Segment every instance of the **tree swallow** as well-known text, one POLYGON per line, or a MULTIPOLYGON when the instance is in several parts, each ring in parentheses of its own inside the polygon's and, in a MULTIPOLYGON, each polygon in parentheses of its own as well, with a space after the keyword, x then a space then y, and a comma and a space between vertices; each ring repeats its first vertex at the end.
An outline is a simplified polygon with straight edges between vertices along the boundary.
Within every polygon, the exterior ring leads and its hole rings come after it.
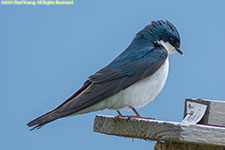
POLYGON ((133 40, 126 50, 123 52, 108 65, 89 77, 82 87, 64 102, 53 110, 35 119, 27 124, 29 127, 34 126, 31 130, 39 128, 48 123, 57 119, 68 116, 82 114, 105 109, 117 110, 118 116, 123 116, 120 112, 121 109, 127 108, 131 109, 136 113, 136 117, 140 117, 139 113, 134 109, 142 107, 147 104, 155 98, 163 88, 167 78, 169 66, 168 54, 173 54, 177 51, 180 55, 184 53, 180 50, 180 39, 178 31, 173 24, 167 21, 159 20, 161 21, 154 21, 139 32, 138 32, 133 40))

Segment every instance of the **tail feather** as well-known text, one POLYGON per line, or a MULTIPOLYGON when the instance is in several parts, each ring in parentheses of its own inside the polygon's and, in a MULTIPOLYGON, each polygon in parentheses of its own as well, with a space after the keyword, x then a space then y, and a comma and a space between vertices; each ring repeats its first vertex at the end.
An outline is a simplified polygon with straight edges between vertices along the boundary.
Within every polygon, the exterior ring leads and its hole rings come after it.
POLYGON ((55 120, 61 117, 58 117, 60 116, 55 113, 51 111, 52 112, 49 112, 35 119, 28 123, 27 122, 27 126, 28 126, 30 127, 35 126, 29 130, 31 131, 35 129, 39 129, 46 124, 55 120))

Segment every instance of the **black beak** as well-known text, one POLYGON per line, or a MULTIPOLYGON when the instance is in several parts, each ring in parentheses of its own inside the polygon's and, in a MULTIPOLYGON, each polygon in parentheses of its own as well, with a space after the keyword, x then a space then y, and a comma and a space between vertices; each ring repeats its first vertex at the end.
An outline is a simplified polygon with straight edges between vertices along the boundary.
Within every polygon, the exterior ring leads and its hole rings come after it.
POLYGON ((182 55, 184 54, 180 48, 176 48, 176 51, 182 55))

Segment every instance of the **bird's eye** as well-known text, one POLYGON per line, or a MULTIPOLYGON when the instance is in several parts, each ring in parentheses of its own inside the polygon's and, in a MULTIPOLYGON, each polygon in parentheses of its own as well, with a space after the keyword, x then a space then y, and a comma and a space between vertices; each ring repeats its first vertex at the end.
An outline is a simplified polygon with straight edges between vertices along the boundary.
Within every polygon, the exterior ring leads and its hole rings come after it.
POLYGON ((170 37, 172 38, 169 38, 169 41, 172 45, 175 41, 174 38, 170 37))

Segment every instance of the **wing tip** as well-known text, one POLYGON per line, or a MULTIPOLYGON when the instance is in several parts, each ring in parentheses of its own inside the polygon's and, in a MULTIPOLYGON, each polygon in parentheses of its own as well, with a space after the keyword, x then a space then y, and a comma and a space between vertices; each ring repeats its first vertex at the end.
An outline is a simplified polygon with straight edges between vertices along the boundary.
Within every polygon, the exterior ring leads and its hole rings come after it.
POLYGON ((27 124, 28 127, 32 127, 32 128, 28 130, 33 131, 35 129, 39 129, 44 125, 49 122, 43 123, 39 123, 43 121, 40 120, 41 117, 39 117, 33 120, 28 123, 27 124), (34 126, 34 127, 33 128, 33 126, 34 126))
POLYGON ((46 124, 55 120, 59 118, 60 118, 60 117, 51 111, 52 112, 49 112, 31 121, 27 123, 27 126, 30 127, 35 126, 29 130, 31 131, 35 129, 39 129, 46 124))

